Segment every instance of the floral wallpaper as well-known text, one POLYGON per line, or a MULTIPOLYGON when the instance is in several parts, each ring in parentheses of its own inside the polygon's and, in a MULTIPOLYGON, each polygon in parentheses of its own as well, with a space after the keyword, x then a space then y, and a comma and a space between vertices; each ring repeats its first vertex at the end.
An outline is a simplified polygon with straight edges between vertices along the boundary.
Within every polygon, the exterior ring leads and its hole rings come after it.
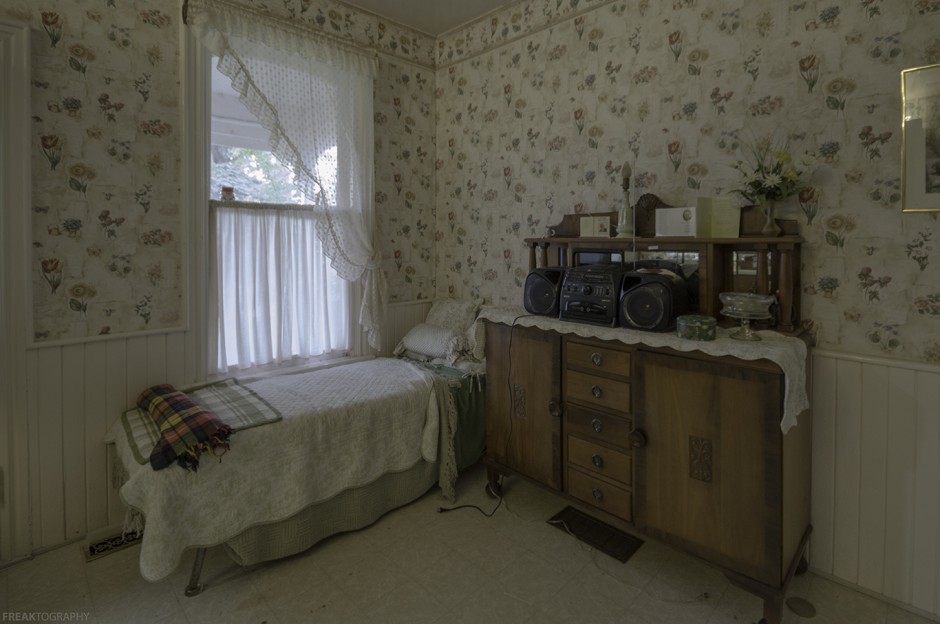
POLYGON ((376 84, 375 112, 376 160, 375 201, 382 241, 388 297, 391 303, 433 298, 435 294, 434 257, 436 222, 435 197, 435 155, 434 70, 389 62, 380 62, 380 79, 376 84))
MULTIPOLYGON (((690 203, 699 195, 727 195, 741 183, 733 166, 747 143, 769 137, 787 139, 792 152, 815 159, 807 190, 778 206, 782 217, 798 220, 803 238, 803 315, 819 346, 940 363, 940 259, 936 257, 937 214, 901 214, 899 70, 940 61, 940 0, 834 0, 746 3, 739 0, 523 0, 437 40, 332 0, 243 0, 378 52, 380 70, 375 84, 376 198, 378 234, 392 303, 450 295, 518 305, 527 268, 525 237, 542 235, 565 214, 614 210, 620 206, 620 167, 631 161, 637 186, 675 205, 690 203)), ((0 12, 33 23, 33 300, 36 340, 60 340, 180 326, 183 318, 184 231, 180 205, 179 0, 163 0, 142 6, 130 0, 12 0, 0 12)))
POLYGON ((653 192, 672 205, 692 205, 698 196, 728 195, 743 182, 732 165, 744 156, 745 145, 762 140, 788 141, 791 152, 814 160, 808 189, 779 205, 780 217, 798 220, 804 241, 802 257, 803 315, 819 346, 940 363, 940 259, 935 250, 939 215, 900 213, 901 150, 900 69, 940 62, 940 0, 835 0, 745 3, 738 0, 609 1, 525 0, 437 41, 436 292, 518 306, 528 263, 524 237, 541 236, 565 214, 617 210, 621 202, 620 168, 630 161, 640 192, 653 192))
POLYGON ((182 236, 179 208, 179 110, 177 12, 175 3, 152 3, 146 6, 119 0, 81 5, 69 1, 53 0, 41 4, 15 1, 4 11, 32 24, 32 131, 33 137, 32 257, 28 259, 32 279, 33 337, 38 342, 182 326, 182 236))
MULTIPOLYGON (((42 0, 12 0, 0 12, 33 25, 32 107, 33 111, 33 255, 29 260, 32 279, 33 337, 37 342, 84 339, 96 336, 180 327, 184 322, 184 223, 180 208, 180 29, 181 2, 169 0, 143 4, 129 0, 42 0)), ((302 0, 268 3, 244 1, 380 52, 380 75, 376 82, 376 200, 381 206, 378 221, 392 301, 433 297, 433 267, 430 262, 433 239, 433 41, 423 35, 333 2, 302 0)))

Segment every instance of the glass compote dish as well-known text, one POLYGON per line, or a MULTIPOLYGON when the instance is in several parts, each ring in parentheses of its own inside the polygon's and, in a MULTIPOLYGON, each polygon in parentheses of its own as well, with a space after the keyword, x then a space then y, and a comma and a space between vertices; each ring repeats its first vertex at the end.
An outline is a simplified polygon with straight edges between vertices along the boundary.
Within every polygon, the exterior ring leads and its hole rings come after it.
POLYGON ((729 336, 737 340, 758 341, 762 339, 750 327, 750 320, 772 319, 769 309, 776 299, 771 295, 763 295, 752 293, 745 293, 728 292, 719 294, 719 299, 724 305, 720 314, 733 318, 740 319, 741 327, 729 336))

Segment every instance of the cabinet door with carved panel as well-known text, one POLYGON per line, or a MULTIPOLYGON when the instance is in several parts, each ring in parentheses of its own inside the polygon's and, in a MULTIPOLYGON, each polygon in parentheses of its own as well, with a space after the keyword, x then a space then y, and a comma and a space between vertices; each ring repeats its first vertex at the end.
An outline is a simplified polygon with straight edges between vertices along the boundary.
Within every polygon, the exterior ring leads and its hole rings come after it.
MULTIPOLYGON (((781 371, 767 361, 747 362, 729 357, 713 358, 637 350, 635 357, 636 426, 645 433, 645 446, 635 451, 637 478, 637 525, 647 533, 676 545, 715 564, 768 586, 779 588, 790 565, 795 545, 786 544, 783 510, 783 438, 780 427, 783 380, 781 371)), ((800 534, 807 528, 808 516, 799 529, 800 534)))
POLYGON ((557 490, 562 487, 561 440, 561 336, 555 332, 486 322, 487 391, 486 396, 486 461, 490 485, 495 486, 500 473, 512 471, 557 490))

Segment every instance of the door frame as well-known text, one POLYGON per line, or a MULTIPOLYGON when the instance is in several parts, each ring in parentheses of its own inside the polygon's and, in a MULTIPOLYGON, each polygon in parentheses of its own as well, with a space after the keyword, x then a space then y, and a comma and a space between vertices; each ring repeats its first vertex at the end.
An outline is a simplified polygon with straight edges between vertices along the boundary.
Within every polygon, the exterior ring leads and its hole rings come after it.
POLYGON ((32 180, 30 166, 31 143, 30 130, 30 30, 26 23, 0 18, 0 84, 7 85, 0 94, 0 243, 0 344, 0 418, 0 450, 0 566, 31 555, 27 406, 26 352, 30 328, 29 249, 27 241, 31 240, 30 211, 32 180))

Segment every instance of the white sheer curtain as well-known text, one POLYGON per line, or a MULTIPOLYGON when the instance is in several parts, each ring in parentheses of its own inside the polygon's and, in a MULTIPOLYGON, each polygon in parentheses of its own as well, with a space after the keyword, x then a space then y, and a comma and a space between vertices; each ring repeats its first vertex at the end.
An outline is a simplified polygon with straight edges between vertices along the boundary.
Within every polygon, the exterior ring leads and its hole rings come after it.
POLYGON ((363 297, 358 318, 373 348, 381 348, 380 324, 385 297, 384 280, 373 239, 373 80, 377 64, 374 58, 298 23, 271 17, 262 11, 225 0, 186 0, 186 21, 199 42, 219 59, 218 69, 230 79, 242 102, 270 132, 272 153, 293 169, 296 183, 307 199, 320 247, 340 277, 361 284, 363 297))
POLYGON ((298 357, 305 358, 346 349, 350 338, 348 299, 343 292, 348 286, 329 266, 316 233, 317 219, 313 212, 300 206, 284 205, 256 205, 220 202, 212 202, 209 225, 214 251, 211 289, 217 294, 212 315, 218 319, 217 329, 218 343, 214 351, 220 372, 232 367, 244 368, 271 363, 282 363, 298 357))

